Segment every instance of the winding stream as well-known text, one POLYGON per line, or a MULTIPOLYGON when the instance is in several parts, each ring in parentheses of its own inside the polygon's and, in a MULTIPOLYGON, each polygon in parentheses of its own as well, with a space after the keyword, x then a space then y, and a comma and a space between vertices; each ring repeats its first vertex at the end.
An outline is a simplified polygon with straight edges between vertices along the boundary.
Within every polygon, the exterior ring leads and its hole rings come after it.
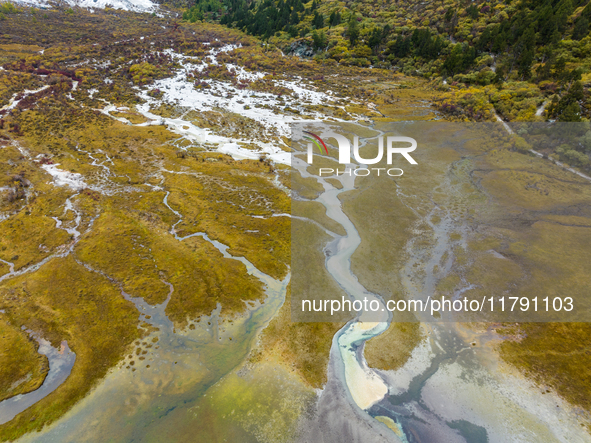
MULTIPOLYGON (((487 355, 496 339, 490 332, 475 332, 458 323, 423 324, 429 338, 416 349, 408 363, 398 371, 379 371, 369 367, 363 356, 364 342, 386 331, 392 320, 385 309, 381 315, 362 316, 346 324, 334 337, 330 354, 329 381, 319 401, 335 390, 343 395, 345 408, 332 411, 347 416, 349 408, 356 420, 348 423, 353 428, 369 424, 364 439, 341 439, 337 441, 448 442, 590 442, 572 409, 554 395, 542 395, 535 387, 510 374, 501 374, 496 360, 487 355)), ((263 283, 267 297, 263 303, 249 305, 245 315, 231 321, 220 318, 220 305, 209 315, 192 322, 183 330, 176 329, 164 311, 174 291, 173 284, 165 303, 153 305, 122 291, 123 297, 134 303, 148 333, 119 367, 112 370, 100 384, 62 418, 39 433, 26 435, 20 441, 51 441, 68 442, 97 441, 97 434, 104 441, 134 441, 146 439, 162 420, 180 410, 189 410, 217 382, 243 363, 259 332, 276 314, 283 303, 290 276, 279 282, 260 271, 245 258, 229 255, 227 246, 201 232, 181 237, 174 228, 182 221, 182 215, 168 204, 168 191, 162 202, 179 218, 169 232, 178 242, 197 236, 213 245, 224 257, 242 262, 248 272, 263 283)), ((344 227, 347 235, 335 237, 325 248, 331 252, 325 263, 327 271, 352 299, 376 301, 382 309, 385 304, 381 297, 368 291, 351 271, 351 257, 363 240, 342 207, 338 194, 356 189, 354 176, 338 177, 342 185, 340 190, 320 178, 324 191, 316 200, 326 206, 327 216, 344 227)), ((185 61, 175 78, 158 81, 168 101, 204 111, 222 106, 263 124, 272 125, 280 136, 295 118, 249 107, 272 99, 270 94, 247 94, 217 83, 212 83, 221 96, 214 99, 203 92, 195 92, 185 75, 196 66, 185 61), (236 97, 221 97, 231 91, 236 97)), ((272 143, 217 135, 182 118, 165 118, 152 113, 150 106, 158 102, 144 95, 147 103, 136 108, 148 121, 136 126, 163 125, 191 143, 217 145, 217 150, 239 159, 256 159, 263 153, 277 163, 290 163, 307 178, 306 164, 272 143), (257 151, 242 148, 239 142, 255 144, 257 151)), ((36 391, 0 402, 0 424, 6 422, 53 390, 67 378, 76 357, 65 345, 58 351, 40 340, 40 353, 46 353, 50 361, 50 371, 42 387, 36 391)), ((458 228, 449 214, 442 214, 442 223, 430 223, 431 213, 423 218, 433 231, 436 244, 425 266, 427 275, 422 286, 408 278, 403 282, 413 298, 424 299, 432 294, 437 277, 435 268, 450 249, 449 233, 458 228)), ((57 228, 64 229, 74 240, 66 250, 22 271, 15 272, 12 263, 1 261, 11 268, 0 280, 36 270, 53 257, 70 254, 79 236, 80 216, 68 198, 64 212, 72 211, 76 219, 67 227, 55 217, 57 228)), ((86 186, 81 175, 60 170, 55 164, 43 168, 53 176, 56 184, 77 190, 86 186)), ((299 88, 293 106, 297 106, 297 98, 306 98, 310 105, 332 97, 299 88)), ((87 154, 107 181, 110 169, 87 152, 81 151, 87 154)), ((131 124, 127 119, 109 114, 117 107, 109 104, 101 112, 124 123, 131 124)), ((412 275, 412 267, 421 257, 409 260, 405 274, 412 275)), ((443 192, 451 191, 449 181, 441 184, 443 192)), ((325 423, 326 431, 342 423, 325 423)), ((295 82, 283 86, 297 88, 295 82)), ((89 270, 102 273, 82 263, 89 270)), ((360 169, 364 165, 348 165, 360 169)))
MULTIPOLYGON (((319 441, 332 442, 336 433, 342 441, 394 441, 407 443, 430 442, 466 442, 471 443, 504 442, 590 442, 589 436, 578 421, 576 411, 555 395, 545 395, 531 383, 516 376, 499 370, 499 364, 491 348, 498 339, 488 331, 476 332, 459 323, 422 323, 429 339, 414 351, 410 361, 398 371, 377 371, 368 366, 363 355, 364 343, 388 329, 391 318, 384 314, 378 319, 373 312, 371 318, 364 318, 364 314, 348 323, 336 334, 332 345, 328 384, 323 395, 332 399, 319 403, 320 429, 305 436, 319 441), (357 417, 363 417, 359 410, 365 411, 366 420, 379 416, 380 426, 370 422, 371 430, 363 430, 364 434, 346 430, 347 422, 334 415, 330 409, 336 407, 334 391, 344 390, 357 417), (386 423, 391 432, 386 437, 382 423, 386 423)), ((347 234, 330 242, 325 249, 330 251, 325 263, 328 272, 353 300, 374 299, 384 308, 382 298, 366 290, 351 271, 350 260, 361 240, 355 226, 343 211, 337 195, 355 189, 355 176, 342 175, 335 178, 344 186, 339 190, 323 179, 306 173, 307 163, 295 157, 291 165, 305 177, 315 177, 324 187, 324 192, 316 199, 326 207, 327 216, 343 226, 347 234)), ((415 262, 425 258, 412 256, 406 266, 404 285, 412 298, 424 300, 434 292, 440 265, 444 262, 444 268, 451 266, 451 260, 443 257, 450 250, 449 236, 454 230, 463 229, 449 214, 442 214, 442 221, 434 225, 430 220, 434 210, 422 219, 434 230, 435 244, 424 266, 426 274, 420 285, 411 279, 415 262)), ((456 164, 452 164, 439 190, 453 196, 450 180, 456 164)), ((343 401, 339 406, 344 417, 349 413, 343 401)), ((352 168, 365 166, 347 165, 352 168)), ((412 240, 408 247, 412 251, 412 240)))
MULTIPOLYGON (((193 406, 207 391, 210 387, 243 362, 251 348, 258 332, 270 321, 284 302, 289 275, 282 281, 276 280, 259 270, 243 257, 234 257, 227 252, 228 247, 201 232, 180 238, 172 226, 171 232, 179 242, 196 235, 213 244, 226 258, 238 260, 245 265, 247 273, 254 276, 262 282, 267 296, 263 303, 249 303, 245 315, 230 320, 221 318, 221 304, 209 315, 192 322, 183 330, 176 329, 164 311, 174 291, 173 285, 165 281, 170 289, 168 298, 160 305, 151 305, 141 298, 120 291, 126 299, 134 303, 140 314, 140 320, 150 326, 149 333, 120 367, 112 370, 99 385, 60 420, 39 433, 26 435, 20 441, 55 441, 66 442, 97 441, 96 436, 101 434, 102 441, 130 441, 147 437, 152 426, 178 410, 185 410, 193 406)), ((117 284, 115 280, 86 264, 80 263, 91 271, 99 273, 117 284)), ((168 206, 167 193, 163 203, 180 218, 176 224, 182 220, 182 215, 168 206)))
POLYGON ((28 393, 15 396, 7 399, 0 402, 0 424, 4 424, 11 420, 18 414, 33 405, 56 389, 67 379, 74 365, 76 358, 75 353, 70 350, 66 341, 61 342, 60 348, 54 348, 49 341, 35 335, 31 334, 34 339, 39 344, 38 353, 46 356, 49 363, 49 370, 41 386, 37 389, 28 393))

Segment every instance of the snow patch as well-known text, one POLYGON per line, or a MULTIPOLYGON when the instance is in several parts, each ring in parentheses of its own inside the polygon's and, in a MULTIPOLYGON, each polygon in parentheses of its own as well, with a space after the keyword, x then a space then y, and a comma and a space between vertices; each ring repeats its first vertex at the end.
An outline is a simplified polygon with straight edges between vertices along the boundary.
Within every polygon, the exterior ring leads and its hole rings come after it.
MULTIPOLYGON (((154 12, 158 10, 158 5, 150 0, 64 0, 64 3, 70 6, 75 6, 90 9, 92 13, 92 9, 104 9, 107 7, 115 9, 121 9, 129 11, 142 12, 154 12)), ((50 7, 54 5, 58 5, 60 2, 49 0, 15 0, 15 3, 38 7, 50 7)))
POLYGON ((0 110, 4 111, 5 110, 11 110, 15 108, 21 100, 25 98, 26 96, 35 94, 44 90, 50 87, 49 85, 46 85, 36 90, 30 90, 26 89, 21 93, 15 93, 11 99, 8 105, 3 106, 5 107, 0 108, 0 110), (24 95, 21 99, 17 100, 16 101, 16 97, 20 94, 24 95))
POLYGON ((54 164, 50 165, 42 165, 41 168, 43 169, 51 175, 52 175, 54 181, 57 186, 68 186, 75 190, 80 190, 88 187, 86 183, 85 183, 81 174, 67 171, 57 168, 58 164, 54 164))
MULTIPOLYGON (((168 129, 194 144, 209 145, 204 147, 209 150, 213 146, 217 151, 231 156, 236 160, 250 159, 257 160, 263 155, 276 163, 291 164, 291 154, 282 149, 282 137, 289 138, 291 134, 290 123, 312 119, 324 119, 324 115, 308 107, 337 101, 336 94, 330 92, 319 92, 314 86, 306 84, 300 76, 289 80, 269 80, 276 86, 287 89, 292 93, 277 95, 272 93, 243 89, 243 85, 236 85, 231 82, 207 78, 201 81, 206 87, 197 88, 191 74, 206 69, 208 65, 218 65, 217 54, 234 50, 240 46, 229 44, 216 48, 211 48, 207 57, 209 62, 198 62, 193 58, 168 49, 163 52, 174 58, 181 66, 172 77, 156 80, 150 89, 159 90, 162 94, 159 99, 148 95, 148 91, 137 88, 145 102, 135 109, 150 121, 135 126, 166 125, 168 129), (166 118, 153 114, 150 110, 159 107, 163 102, 178 107, 201 112, 223 110, 260 124, 261 129, 255 139, 228 137, 216 134, 209 128, 201 128, 182 118, 166 118), (244 145, 257 148, 247 150, 244 145), (284 113, 287 108, 288 114, 284 113)), ((232 72, 237 80, 254 81, 264 78, 269 73, 263 72, 251 72, 235 64, 227 63, 224 68, 232 72)), ((111 104, 105 101, 108 105, 100 111, 125 124, 132 124, 127 119, 110 115, 116 108, 111 104)), ((89 90, 90 95, 94 94, 93 90, 89 90)), ((341 119, 331 118, 337 122, 341 119)), ((182 145, 178 149, 185 149, 182 145)))

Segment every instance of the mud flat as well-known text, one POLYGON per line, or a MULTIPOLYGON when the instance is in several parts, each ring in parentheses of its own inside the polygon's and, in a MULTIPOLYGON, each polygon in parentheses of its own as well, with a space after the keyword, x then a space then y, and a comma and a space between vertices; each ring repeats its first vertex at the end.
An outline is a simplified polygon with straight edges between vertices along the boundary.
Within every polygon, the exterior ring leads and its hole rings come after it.
MULTIPOLYGON (((498 345, 503 339, 485 328, 467 326, 471 333, 460 323, 427 323, 423 326, 427 341, 413 351, 406 363, 392 370, 372 370, 363 357, 363 343, 387 329, 388 322, 366 325, 361 318, 347 325, 335 335, 329 366, 334 377, 327 386, 318 403, 320 417, 312 427, 320 437, 329 441, 331 435, 347 434, 349 441, 380 441, 377 435, 371 437, 349 434, 342 419, 331 415, 322 405, 334 396, 335 383, 347 392, 348 408, 365 411, 393 431, 391 437, 409 441, 416 437, 426 441, 482 442, 503 440, 516 436, 521 441, 590 441, 585 428, 586 419, 557 395, 544 390, 513 372, 509 376, 506 364, 502 362, 498 345), (493 355, 479 351, 479 345, 493 351, 493 355), (449 392, 455 393, 450 406, 449 392)), ((410 227, 406 242, 406 253, 399 282, 409 297, 423 300, 443 289, 437 283, 456 271, 457 261, 466 259, 460 255, 461 249, 471 251, 464 240, 470 220, 471 209, 485 202, 480 189, 469 190, 469 166, 464 159, 450 163, 439 149, 436 163, 431 162, 432 174, 421 174, 422 180, 399 180, 393 187, 394 193, 413 214, 416 221, 410 227), (424 189, 424 196, 417 195, 419 189, 424 189)), ((369 222, 359 216, 363 204, 345 206, 341 212, 332 201, 327 204, 325 195, 335 192, 332 186, 325 186, 326 192, 317 199, 327 206, 327 215, 345 227, 348 236, 361 239, 351 243, 353 251, 331 245, 326 265, 330 273, 353 299, 371 293, 359 283, 368 281, 367 275, 354 276, 352 269, 362 269, 363 264, 355 256, 355 249, 371 238, 371 231, 364 231, 362 237, 358 232, 369 222), (340 254, 347 254, 354 266, 349 266, 349 258, 341 262, 334 273, 330 261, 337 260, 340 254), (355 219, 355 224, 350 222, 347 216, 355 219)), ((366 178, 357 178, 354 184, 345 185, 344 189, 360 188, 366 195, 374 189, 381 189, 366 178)), ((460 278, 456 293, 463 294, 478 288, 460 278)), ((428 159, 430 145, 425 144, 422 154, 428 159)), ((355 201, 355 191, 350 191, 346 201, 355 201)), ((372 287, 382 290, 373 280, 372 287)), ((380 246, 375 244, 369 249, 374 250, 380 246)), ((368 422, 367 414, 361 422, 368 422)), ((456 155, 451 151, 447 157, 456 155)))

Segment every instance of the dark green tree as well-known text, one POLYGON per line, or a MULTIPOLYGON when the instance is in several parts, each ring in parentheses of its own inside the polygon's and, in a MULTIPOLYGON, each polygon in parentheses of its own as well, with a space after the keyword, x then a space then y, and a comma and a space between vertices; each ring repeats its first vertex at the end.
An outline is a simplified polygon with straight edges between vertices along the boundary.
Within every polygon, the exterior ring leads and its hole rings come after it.
POLYGON ((576 21, 574 26, 572 38, 575 40, 579 40, 583 38, 588 34, 589 30, 589 21, 587 18, 583 17, 579 17, 576 21))
POLYGON ((444 16, 444 18, 446 22, 450 22, 454 16, 455 15, 455 11, 451 6, 446 12, 446 13, 444 16))
POLYGON ((466 9, 466 13, 474 20, 477 19, 479 15, 479 11, 477 7, 475 5, 471 5, 466 9))
POLYGON ((396 39, 387 43, 387 52, 390 56, 390 59, 397 58, 403 58, 409 55, 411 47, 410 45, 411 43, 409 37, 403 37, 402 35, 398 35, 396 39))
POLYGON ((327 39, 326 35, 323 31, 317 32, 315 29, 312 34, 313 44, 315 50, 316 48, 316 50, 325 48, 327 44, 327 39))
POLYGON ((381 42, 383 37, 383 31, 381 28, 375 27, 377 28, 373 28, 370 34, 368 41, 368 46, 374 50, 379 46, 381 42))
POLYGON ((563 111, 560 115, 558 119, 562 122, 581 122, 580 107, 577 102, 573 102, 566 106, 563 111))
POLYGON ((333 11, 330 16, 329 19, 329 25, 330 27, 339 25, 341 22, 341 16, 339 12, 337 11, 333 11))
POLYGON ((359 36, 359 26, 356 18, 353 13, 351 15, 348 22, 347 34, 351 45, 352 46, 353 46, 357 43, 359 36))
POLYGON ((324 27, 324 20, 323 15, 318 13, 319 12, 315 12, 314 15, 313 21, 312 22, 313 26, 317 29, 320 29, 324 27))

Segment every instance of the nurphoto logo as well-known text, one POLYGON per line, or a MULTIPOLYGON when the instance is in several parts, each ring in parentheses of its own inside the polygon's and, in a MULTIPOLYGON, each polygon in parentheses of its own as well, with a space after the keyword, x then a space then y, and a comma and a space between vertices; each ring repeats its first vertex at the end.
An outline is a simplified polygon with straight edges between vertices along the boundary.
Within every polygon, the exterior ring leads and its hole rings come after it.
MULTIPOLYGON (((417 163, 410 155, 417 147, 417 142, 414 138, 402 136, 386 136, 386 159, 388 165, 392 165, 394 154, 401 154, 410 164, 417 165, 417 163), (398 146, 401 144, 410 144, 410 146, 398 146)), ((345 165, 351 164, 351 146, 348 138, 340 134, 333 132, 325 132, 322 134, 325 139, 332 138, 337 141, 339 153, 338 163, 345 165)), ((384 154, 384 136, 378 137, 378 151, 375 158, 369 159, 362 158, 359 152, 359 137, 354 135, 353 148, 353 156, 356 162, 362 165, 373 165, 382 161, 384 154)), ((307 160, 308 164, 313 164, 314 146, 317 147, 321 155, 325 153, 329 155, 328 149, 325 142, 320 136, 308 131, 303 131, 306 135, 302 137, 310 142, 307 145, 307 160)), ((336 169, 336 175, 344 173, 365 176, 375 171, 379 176, 381 171, 385 171, 389 176, 399 176, 403 174, 403 170, 399 168, 364 168, 360 169, 345 169, 343 173, 336 169)), ((334 168, 319 168, 319 176, 326 175, 335 174, 334 168)))

